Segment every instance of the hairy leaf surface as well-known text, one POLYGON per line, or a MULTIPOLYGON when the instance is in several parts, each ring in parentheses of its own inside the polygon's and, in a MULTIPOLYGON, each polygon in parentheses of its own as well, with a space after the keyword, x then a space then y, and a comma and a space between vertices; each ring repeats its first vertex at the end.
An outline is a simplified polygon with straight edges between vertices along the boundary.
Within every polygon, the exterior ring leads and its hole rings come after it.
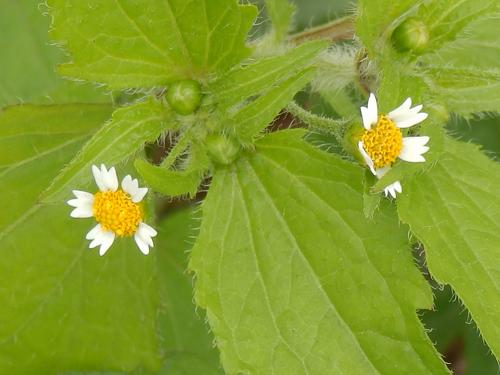
POLYGON ((73 61, 60 67, 61 74, 78 78, 105 83, 111 88, 153 87, 188 78, 193 79, 205 79, 209 73, 224 71, 247 56, 249 51, 245 45, 246 35, 256 15, 256 7, 239 5, 235 0, 205 0, 197 1, 175 0, 150 0, 146 2, 133 0, 91 0, 83 2, 79 0, 48 0, 54 19, 52 36, 57 40, 63 42, 72 54, 73 61))
POLYGON ((206 309, 227 373, 276 374, 328 374, 333 372, 353 374, 446 374, 447 370, 426 336, 416 315, 415 308, 430 308, 433 299, 429 288, 413 263, 407 240, 407 230, 399 225, 394 211, 384 203, 375 221, 366 220, 363 213, 362 169, 337 157, 317 150, 302 140, 303 131, 282 131, 265 137, 256 144, 256 152, 247 154, 234 165, 216 172, 203 208, 203 221, 201 231, 193 250, 190 266, 197 274, 196 302, 206 309))
POLYGON ((43 194, 44 201, 50 201, 68 198, 71 189, 83 189, 92 181, 91 166, 95 164, 99 165, 103 163, 109 167, 122 162, 133 155, 148 141, 155 141, 161 133, 167 129, 170 123, 170 113, 160 102, 152 100, 138 103, 116 110, 113 114, 112 120, 106 124, 88 141, 77 155, 57 177, 47 190, 43 194))
POLYGON ((280 56, 265 58, 257 61, 251 64, 236 68, 212 83, 209 88, 212 93, 210 100, 217 103, 220 110, 224 111, 244 100, 252 96, 258 95, 280 82, 299 72, 309 65, 319 52, 325 49, 328 44, 323 41, 304 43, 304 44, 291 50, 280 56))
POLYGON ((398 208, 401 219, 410 225, 411 229, 424 244, 428 266, 434 278, 442 283, 450 284, 469 310, 487 343, 496 355, 500 357, 500 302, 499 298, 500 270, 498 263, 500 255, 500 199, 498 193, 500 189, 500 166, 486 157, 476 146, 448 139, 446 143, 446 151, 436 165, 425 173, 412 180, 398 200, 398 208))

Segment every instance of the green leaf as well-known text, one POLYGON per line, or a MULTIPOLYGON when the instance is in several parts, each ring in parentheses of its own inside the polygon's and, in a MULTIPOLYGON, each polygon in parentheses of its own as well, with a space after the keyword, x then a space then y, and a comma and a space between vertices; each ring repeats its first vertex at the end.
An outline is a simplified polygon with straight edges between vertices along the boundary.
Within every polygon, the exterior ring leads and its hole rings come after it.
POLYGON ((47 33, 50 19, 42 14, 44 10, 39 0, 26 0, 20 1, 0 0, 0 26, 2 30, 0 34, 0 44, 2 48, 2 56, 0 63, 0 107, 26 102, 40 104, 80 102, 109 102, 110 98, 103 90, 99 90, 88 84, 66 81, 59 77, 54 70, 56 64, 63 60, 63 54, 57 47, 48 44, 47 33))
POLYGON ((111 121, 104 125, 84 146, 78 154, 58 176, 42 196, 44 201, 55 201, 67 198, 71 189, 80 189, 89 185, 92 181, 91 168, 93 164, 99 164, 103 163, 109 166, 121 163, 138 151, 146 141, 155 141, 161 133, 171 127, 170 112, 159 102, 151 99, 116 110, 111 121))
POLYGON ((442 98, 452 111, 465 115, 473 112, 484 111, 499 111, 498 103, 500 99, 500 62, 498 55, 500 48, 500 42, 497 36, 500 14, 496 13, 479 19, 473 22, 461 32, 457 36, 455 41, 447 44, 435 53, 426 56, 422 60, 424 67, 432 77, 431 86, 442 98))
POLYGON ((320 151, 300 140, 305 132, 294 130, 274 133, 256 143, 256 152, 249 153, 232 166, 215 171, 208 195, 203 205, 203 221, 200 234, 193 250, 190 266, 196 273, 196 302, 207 310, 208 317, 222 355, 222 362, 227 373, 276 374, 329 374, 333 372, 351 374, 430 374, 444 374, 448 373, 424 332, 415 312, 415 308, 429 308, 432 303, 432 293, 413 262, 407 241, 407 229, 400 225, 393 209, 385 201, 376 220, 369 222, 363 216, 363 202, 362 169, 335 156, 320 151))
POLYGON ((158 239, 158 259, 159 290, 161 298, 163 304, 159 318, 159 327, 162 338, 162 349, 165 353, 165 363, 158 375, 185 375, 189 374, 214 375, 222 373, 218 352, 214 349, 213 339, 208 332, 208 327, 204 320, 204 314, 200 311, 196 311, 193 301, 192 277, 186 272, 188 260, 187 253, 192 236, 197 233, 191 228, 196 228, 197 222, 192 217, 194 209, 188 209, 175 212, 169 215, 160 228, 158 239))
POLYGON ((239 62, 248 55, 249 51, 244 44, 248 32, 256 15, 256 7, 238 5, 235 0, 204 0, 196 1, 174 0, 151 0, 146 3, 129 0, 115 0, 111 1, 93 0, 82 2, 78 0, 48 0, 54 20, 52 36, 57 40, 63 42, 72 54, 73 61, 60 67, 60 72, 65 75, 92 81, 102 82, 113 88, 152 87, 184 79, 205 79, 211 73, 224 71, 239 62))
POLYGON ((0 139, 18 143, 29 141, 36 146, 36 139, 42 139, 45 149, 41 153, 34 147, 31 154, 19 155, 18 159, 1 172, 0 193, 3 198, 0 213, 0 248, 4 255, 0 261, 0 300, 3 307, 0 311, 0 321, 9 323, 0 325, 0 373, 15 375, 35 374, 46 375, 72 370, 89 370, 100 366, 115 370, 130 371, 139 365, 153 368, 158 365, 155 329, 153 322, 156 315, 156 294, 152 284, 154 277, 154 256, 144 257, 129 238, 117 242, 105 257, 99 257, 95 251, 89 251, 84 236, 93 225, 90 221, 69 218, 70 207, 62 204, 47 206, 36 204, 36 198, 81 145, 111 112, 110 106, 84 105, 66 105, 55 108, 26 106, 9 109, 0 116, 0 139), (51 147, 44 139, 54 135, 51 147))
POLYGON ((273 36, 277 43, 285 39, 291 26, 292 18, 295 8, 288 0, 265 0, 265 4, 268 15, 271 20, 273 29, 273 36))
POLYGON ((291 50, 280 56, 265 58, 251 64, 236 68, 220 78, 211 83, 209 89, 212 94, 209 100, 218 104, 219 111, 223 112, 244 100, 268 90, 274 85, 298 73, 310 64, 317 55, 328 46, 327 42, 319 41, 304 43, 304 44, 291 50))
POLYGON ((410 225, 413 232, 424 244, 428 266, 434 278, 442 283, 450 284, 469 310, 485 339, 494 353, 500 358, 500 306, 498 285, 500 278, 500 271, 498 267, 500 235, 500 200, 498 194, 500 187, 500 166, 486 157, 476 146, 448 139, 445 144, 446 150, 439 161, 433 168, 413 179, 406 187, 398 202, 398 208, 401 219, 410 225))
POLYGON ((141 159, 137 159, 134 164, 137 171, 149 186, 155 191, 173 197, 186 194, 191 197, 195 196, 199 185, 203 176, 203 170, 172 171, 161 167, 155 166, 146 161, 141 159))
POLYGON ((314 77, 314 67, 304 70, 281 83, 277 85, 265 94, 261 96, 235 113, 230 119, 236 136, 242 143, 247 144, 252 143, 255 137, 269 125, 270 123, 279 113, 293 98, 297 92, 305 86, 314 77))

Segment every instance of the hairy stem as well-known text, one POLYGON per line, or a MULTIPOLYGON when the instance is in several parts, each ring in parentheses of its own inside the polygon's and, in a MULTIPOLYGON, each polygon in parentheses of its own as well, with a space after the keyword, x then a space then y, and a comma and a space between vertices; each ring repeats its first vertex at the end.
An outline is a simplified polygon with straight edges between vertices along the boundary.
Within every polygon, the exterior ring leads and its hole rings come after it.
POLYGON ((189 144, 190 139, 187 133, 182 133, 177 140, 177 142, 171 149, 166 158, 162 161, 161 166, 168 169, 174 164, 178 157, 182 155, 182 154, 187 148, 189 144))
POLYGON ((287 107, 287 111, 307 125, 311 129, 316 130, 333 135, 339 143, 342 143, 345 127, 348 121, 344 120, 336 120, 314 114, 306 110, 293 101, 287 107))

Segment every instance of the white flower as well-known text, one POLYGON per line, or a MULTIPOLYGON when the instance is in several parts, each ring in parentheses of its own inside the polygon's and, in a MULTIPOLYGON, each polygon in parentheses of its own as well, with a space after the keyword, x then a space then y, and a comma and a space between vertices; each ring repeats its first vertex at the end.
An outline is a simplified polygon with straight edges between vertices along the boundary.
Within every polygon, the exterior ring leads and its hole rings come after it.
POLYGON ((157 234, 156 230, 143 222, 143 210, 139 204, 148 192, 148 188, 140 188, 137 180, 128 175, 123 178, 120 190, 115 167, 108 169, 102 163, 100 168, 92 165, 92 172, 99 191, 94 194, 77 190, 73 190, 75 197, 67 202, 73 209, 70 216, 74 218, 87 218, 94 217, 98 224, 87 233, 86 239, 91 241, 88 248, 100 246, 99 255, 104 255, 114 242, 115 237, 129 237, 133 235, 135 241, 141 252, 145 255, 149 253, 149 248, 154 246, 152 240, 157 234))
MULTIPOLYGON (((358 144, 359 151, 373 174, 379 179, 389 171, 392 165, 398 158, 408 162, 424 162, 425 158, 422 155, 430 149, 426 145, 430 139, 428 136, 404 137, 400 129, 413 126, 423 121, 428 117, 427 113, 420 112, 423 106, 419 105, 411 108, 412 103, 411 98, 406 99, 402 105, 386 115, 378 113, 377 101, 374 95, 370 94, 367 107, 361 107, 361 113, 365 130, 358 144)), ((400 182, 396 181, 384 189, 385 195, 390 195, 395 198, 397 193, 402 193, 402 187, 400 182)))

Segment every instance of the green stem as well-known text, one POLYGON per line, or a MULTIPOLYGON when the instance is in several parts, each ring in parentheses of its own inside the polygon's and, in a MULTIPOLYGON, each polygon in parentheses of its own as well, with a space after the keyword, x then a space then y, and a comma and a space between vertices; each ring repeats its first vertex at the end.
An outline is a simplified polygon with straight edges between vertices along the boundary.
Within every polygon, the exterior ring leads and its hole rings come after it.
POLYGON ((172 147, 168 155, 162 162, 160 166, 164 168, 168 169, 174 164, 178 157, 182 155, 183 152, 187 149, 190 139, 188 132, 184 132, 186 133, 181 134, 178 139, 176 144, 172 147))
POLYGON ((337 140, 340 144, 342 142, 344 133, 345 126, 347 122, 346 120, 336 120, 314 114, 308 111, 301 107, 295 102, 291 102, 287 107, 287 111, 295 117, 299 119, 306 124, 307 124, 310 129, 316 130, 333 135, 337 140))
POLYGON ((354 36, 354 22, 355 18, 352 16, 346 16, 333 21, 301 32, 290 36, 289 39, 292 43, 299 44, 309 40, 320 39, 330 39, 332 42, 344 40, 351 40, 354 36))

